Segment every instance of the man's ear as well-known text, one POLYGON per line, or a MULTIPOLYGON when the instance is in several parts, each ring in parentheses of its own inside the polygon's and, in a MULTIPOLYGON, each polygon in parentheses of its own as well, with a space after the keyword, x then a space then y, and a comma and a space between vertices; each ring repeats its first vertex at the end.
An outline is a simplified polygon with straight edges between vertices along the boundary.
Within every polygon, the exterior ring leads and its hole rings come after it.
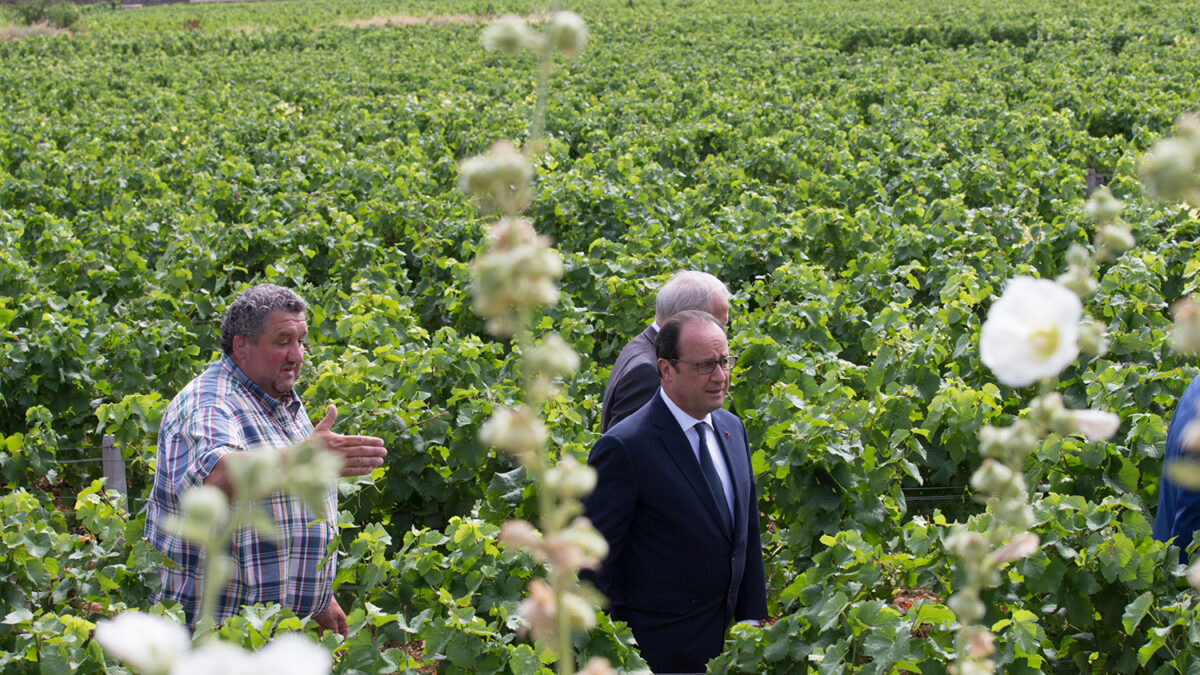
POLYGON ((664 358, 657 358, 657 367, 660 376, 660 380, 667 381, 672 373, 671 364, 669 360, 664 358))
POLYGON ((249 343, 245 336, 237 335, 233 337, 232 346, 232 355, 236 360, 241 361, 245 359, 247 346, 249 343))

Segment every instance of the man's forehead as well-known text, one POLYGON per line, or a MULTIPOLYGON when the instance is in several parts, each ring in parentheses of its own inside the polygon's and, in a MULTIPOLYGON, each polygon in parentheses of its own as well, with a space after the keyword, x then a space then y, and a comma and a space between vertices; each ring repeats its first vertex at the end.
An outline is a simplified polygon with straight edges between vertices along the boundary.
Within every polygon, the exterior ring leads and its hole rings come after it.
POLYGON ((727 340, 723 331, 713 323, 705 321, 689 323, 683 326, 680 337, 680 351, 699 355, 720 357, 728 352, 727 340))
POLYGON ((306 319, 304 313, 292 313, 279 310, 273 310, 268 317, 266 328, 266 332, 275 334, 296 333, 307 333, 307 328, 306 319))

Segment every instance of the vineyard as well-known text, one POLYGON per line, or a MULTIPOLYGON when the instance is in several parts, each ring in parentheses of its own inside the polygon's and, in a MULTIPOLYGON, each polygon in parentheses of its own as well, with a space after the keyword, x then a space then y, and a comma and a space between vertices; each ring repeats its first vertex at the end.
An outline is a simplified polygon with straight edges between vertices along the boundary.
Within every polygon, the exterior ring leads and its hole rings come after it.
MULTIPOLYGON (((564 258, 559 302, 534 320, 538 334, 553 329, 580 353, 582 366, 544 406, 552 455, 584 459, 599 436, 602 391, 618 351, 653 319, 655 290, 678 268, 710 271, 731 287, 730 348, 738 357, 728 406, 745 421, 757 479, 771 622, 735 626, 710 673, 944 673, 954 658, 958 620, 945 602, 964 580, 945 542, 951 522, 985 531, 991 519, 967 480, 981 463, 979 430, 1013 422, 1039 388, 1006 386, 980 361, 980 327, 1010 278, 1065 273, 1072 243, 1090 247, 1096 230, 1085 204, 1100 184, 1121 200, 1137 246, 1096 269, 1099 287, 1083 308, 1107 330, 1108 352, 1075 360, 1055 383, 1068 408, 1115 411, 1121 427, 1107 442, 1056 432, 1037 445, 1025 466, 1039 550, 1005 567, 998 585, 983 592, 1000 672, 1200 673, 1200 602, 1174 549, 1151 538, 1167 424, 1178 398, 1200 367, 1171 349, 1172 304, 1200 289, 1200 211, 1151 199, 1138 176, 1138 160, 1184 112, 1200 110, 1200 8, 1195 2, 846 0, 581 0, 571 5, 591 30, 586 52, 554 70, 531 219, 564 258)), ((341 561, 334 589, 350 620, 350 637, 321 636, 338 672, 550 673, 554 656, 519 630, 518 606, 541 563, 495 543, 506 517, 535 518, 539 501, 518 462, 478 440, 483 421, 519 396, 521 349, 491 335, 471 308, 471 262, 483 249, 487 220, 458 188, 459 164, 502 138, 523 139, 535 101, 533 56, 507 59, 479 47, 485 19, 510 12, 537 19, 545 7, 517 0, 320 0, 83 9, 79 31, 0 42, 0 639, 0 671, 18 673, 127 672, 90 637, 97 621, 131 609, 179 615, 149 602, 163 557, 142 539, 159 420, 172 396, 216 357, 225 304, 249 283, 270 282, 296 289, 311 305, 309 347, 298 391, 312 412, 335 402, 341 431, 383 437, 390 451, 384 468, 340 485, 341 561), (100 484, 100 439, 109 434, 122 455, 129 488, 127 501, 100 484)), ((220 628, 220 637, 254 649, 282 630, 317 631, 314 623, 271 605, 249 607, 220 628)), ((574 636, 578 662, 605 655, 621 673, 644 667, 627 628, 600 615, 594 632, 574 636)))

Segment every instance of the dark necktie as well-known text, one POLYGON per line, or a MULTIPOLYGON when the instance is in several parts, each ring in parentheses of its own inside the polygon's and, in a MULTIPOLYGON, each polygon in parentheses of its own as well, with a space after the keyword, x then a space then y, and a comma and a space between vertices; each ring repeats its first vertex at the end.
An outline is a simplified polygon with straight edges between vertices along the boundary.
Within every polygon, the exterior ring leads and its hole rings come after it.
POLYGON ((723 485, 716 470, 709 452, 706 439, 706 423, 700 422, 695 425, 699 440, 698 451, 700 466, 723 522, 728 530, 732 532, 731 516, 723 485))

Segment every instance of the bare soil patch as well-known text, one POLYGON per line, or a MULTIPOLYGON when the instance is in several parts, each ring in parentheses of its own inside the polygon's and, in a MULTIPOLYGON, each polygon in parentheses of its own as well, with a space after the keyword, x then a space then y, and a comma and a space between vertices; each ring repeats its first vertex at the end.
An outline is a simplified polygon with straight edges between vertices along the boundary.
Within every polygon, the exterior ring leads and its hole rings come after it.
MULTIPOLYGON (((375 15, 369 18, 340 21, 341 25, 358 28, 365 27, 400 27, 424 25, 430 25, 434 26, 456 24, 484 24, 491 23, 498 18, 494 16, 474 16, 465 14, 443 15, 424 17, 402 14, 375 15)), ((530 15, 524 18, 532 22, 542 21, 546 17, 538 15, 530 15)))
POLYGON ((40 36, 50 36, 70 33, 65 29, 55 28, 45 23, 39 23, 35 24, 22 26, 0 26, 0 36, 3 40, 8 41, 40 36))

